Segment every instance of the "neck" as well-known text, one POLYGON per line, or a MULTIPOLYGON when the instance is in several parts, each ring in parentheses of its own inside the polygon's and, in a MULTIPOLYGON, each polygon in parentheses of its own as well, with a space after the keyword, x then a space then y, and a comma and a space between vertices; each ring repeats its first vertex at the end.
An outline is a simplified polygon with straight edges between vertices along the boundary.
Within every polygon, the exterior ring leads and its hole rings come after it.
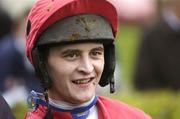
POLYGON ((95 97, 95 94, 91 99, 90 101, 83 103, 79 105, 75 105, 67 102, 57 100, 50 98, 49 99, 49 104, 57 108, 68 110, 70 110, 81 107, 85 107, 89 105, 94 101, 95 97))

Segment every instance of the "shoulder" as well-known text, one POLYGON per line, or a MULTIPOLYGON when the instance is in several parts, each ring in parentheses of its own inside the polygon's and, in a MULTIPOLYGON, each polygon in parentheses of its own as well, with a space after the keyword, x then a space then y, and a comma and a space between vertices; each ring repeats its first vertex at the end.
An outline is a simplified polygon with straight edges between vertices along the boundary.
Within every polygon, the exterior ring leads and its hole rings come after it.
POLYGON ((100 96, 99 99, 99 103, 101 103, 105 109, 111 116, 111 118, 114 114, 117 118, 117 114, 122 116, 121 117, 121 118, 132 119, 151 119, 151 117, 143 112, 143 111, 139 109, 129 105, 120 101, 119 101, 112 99, 100 96))
POLYGON ((35 110, 31 111, 27 113, 24 119, 43 119, 43 118, 45 115, 45 107, 41 106, 40 106, 35 110))

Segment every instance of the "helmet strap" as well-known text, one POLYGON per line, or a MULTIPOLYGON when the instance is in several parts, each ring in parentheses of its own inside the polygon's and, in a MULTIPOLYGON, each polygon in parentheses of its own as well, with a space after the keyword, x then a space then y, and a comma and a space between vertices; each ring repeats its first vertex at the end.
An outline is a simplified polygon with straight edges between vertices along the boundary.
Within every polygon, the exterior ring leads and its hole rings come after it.
POLYGON ((114 83, 115 85, 114 78, 113 76, 110 80, 110 93, 114 93, 115 91, 115 86, 114 83))
POLYGON ((106 44, 104 45, 105 49, 104 60, 105 58, 104 70, 100 80, 99 85, 103 87, 109 84, 110 84, 110 93, 114 93, 115 91, 114 82, 115 84, 114 78, 115 62, 115 48, 113 43, 109 43, 111 44, 106 44))

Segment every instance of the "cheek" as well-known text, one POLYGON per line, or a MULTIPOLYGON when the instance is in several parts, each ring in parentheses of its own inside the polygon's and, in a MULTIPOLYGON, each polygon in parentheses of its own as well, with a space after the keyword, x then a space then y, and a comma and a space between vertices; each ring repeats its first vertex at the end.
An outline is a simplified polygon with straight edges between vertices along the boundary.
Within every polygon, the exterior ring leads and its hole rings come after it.
POLYGON ((101 77, 101 75, 104 69, 104 60, 100 60, 99 62, 96 62, 96 66, 95 64, 96 70, 101 77))
POLYGON ((54 66, 52 68, 52 65, 49 69, 51 79, 53 83, 52 85, 54 86, 55 90, 59 90, 59 88, 62 89, 64 89, 66 85, 64 84, 66 84, 68 79, 69 79, 69 72, 66 71, 68 71, 67 67, 62 68, 64 67, 62 65, 58 65, 58 64, 54 66))
POLYGON ((54 80, 62 79, 65 80, 70 76, 71 76, 71 75, 75 69, 76 65, 74 64, 69 63, 61 61, 52 61, 54 62, 49 62, 49 64, 48 68, 50 73, 54 80))

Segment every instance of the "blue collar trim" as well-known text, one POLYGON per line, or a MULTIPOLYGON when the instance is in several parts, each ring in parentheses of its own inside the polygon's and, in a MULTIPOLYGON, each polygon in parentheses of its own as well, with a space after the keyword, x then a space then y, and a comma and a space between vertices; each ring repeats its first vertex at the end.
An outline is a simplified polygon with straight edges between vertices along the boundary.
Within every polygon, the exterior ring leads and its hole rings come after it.
MULTIPOLYGON (((88 106, 84 106, 72 109, 68 110, 70 109, 64 109, 58 108, 54 106, 49 104, 49 106, 52 110, 60 112, 70 112, 72 115, 75 114, 81 113, 87 111, 96 104, 98 98, 96 95, 94 99, 88 106)), ((36 91, 31 91, 31 93, 29 97, 28 98, 28 104, 29 104, 31 108, 35 108, 35 109, 39 106, 37 105, 42 105, 47 107, 48 106, 47 102, 41 99, 42 96, 43 98, 43 94, 42 93, 34 92, 36 91)))

